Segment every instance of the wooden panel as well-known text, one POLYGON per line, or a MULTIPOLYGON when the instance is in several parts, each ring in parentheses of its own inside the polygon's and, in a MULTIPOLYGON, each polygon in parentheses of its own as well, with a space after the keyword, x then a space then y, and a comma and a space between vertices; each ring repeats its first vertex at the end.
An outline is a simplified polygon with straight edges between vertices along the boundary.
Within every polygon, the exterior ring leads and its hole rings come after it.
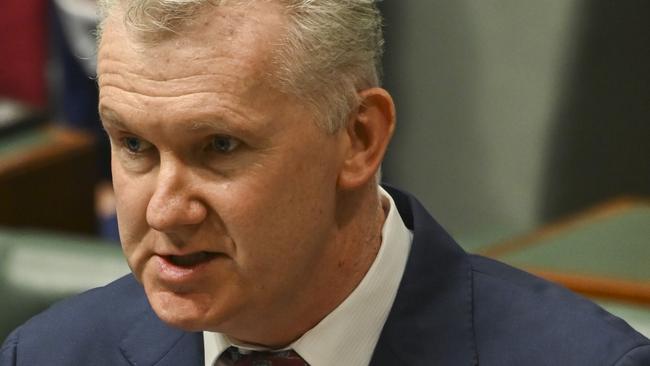
POLYGON ((91 234, 96 233, 96 222, 94 210, 95 156, 93 139, 85 134, 60 128, 49 127, 25 132, 0 139, 0 225, 15 227, 30 227, 91 234))

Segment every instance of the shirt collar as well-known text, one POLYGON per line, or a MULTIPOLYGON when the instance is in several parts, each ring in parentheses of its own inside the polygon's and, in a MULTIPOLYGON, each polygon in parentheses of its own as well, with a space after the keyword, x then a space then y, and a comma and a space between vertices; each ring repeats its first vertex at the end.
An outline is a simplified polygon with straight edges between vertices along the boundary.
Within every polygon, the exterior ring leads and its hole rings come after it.
MULTIPOLYGON (((320 322, 288 347, 294 350, 311 366, 343 365, 368 365, 386 319, 394 301, 406 264, 412 239, 412 233, 408 230, 399 214, 392 198, 383 188, 379 187, 380 194, 389 204, 389 211, 382 229, 382 241, 378 254, 370 268, 360 283, 346 299, 320 322)), ((259 348, 236 344, 225 335, 220 333, 204 332, 205 366, 211 366, 216 358, 232 345, 245 349, 260 350, 259 348)))

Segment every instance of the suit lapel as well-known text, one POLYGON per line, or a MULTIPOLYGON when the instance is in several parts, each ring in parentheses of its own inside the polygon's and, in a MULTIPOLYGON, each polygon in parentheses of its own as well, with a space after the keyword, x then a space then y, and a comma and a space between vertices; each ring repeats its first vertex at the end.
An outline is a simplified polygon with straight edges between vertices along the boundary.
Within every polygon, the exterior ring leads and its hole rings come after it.
POLYGON ((371 361, 371 366, 408 365, 443 365, 466 366, 478 364, 473 332, 472 283, 471 267, 465 253, 430 216, 417 200, 391 188, 387 188, 397 205, 400 213, 406 224, 414 233, 413 241, 406 268, 396 298, 377 345, 371 361))
POLYGON ((120 345, 120 349, 125 358, 133 365, 142 366, 203 365, 203 347, 202 334, 185 332, 168 326, 159 319, 147 303, 141 318, 128 330, 120 345))

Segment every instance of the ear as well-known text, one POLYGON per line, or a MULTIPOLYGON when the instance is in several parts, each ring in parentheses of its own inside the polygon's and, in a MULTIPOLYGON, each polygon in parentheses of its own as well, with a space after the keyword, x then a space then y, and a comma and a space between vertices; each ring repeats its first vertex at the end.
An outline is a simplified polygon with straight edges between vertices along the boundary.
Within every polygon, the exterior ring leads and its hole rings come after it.
POLYGON ((392 98, 386 90, 379 88, 371 88, 359 92, 360 104, 357 110, 353 112, 345 132, 349 141, 344 162, 338 178, 338 186, 342 189, 352 189, 357 188, 373 180, 379 168, 395 127, 395 106, 392 98))

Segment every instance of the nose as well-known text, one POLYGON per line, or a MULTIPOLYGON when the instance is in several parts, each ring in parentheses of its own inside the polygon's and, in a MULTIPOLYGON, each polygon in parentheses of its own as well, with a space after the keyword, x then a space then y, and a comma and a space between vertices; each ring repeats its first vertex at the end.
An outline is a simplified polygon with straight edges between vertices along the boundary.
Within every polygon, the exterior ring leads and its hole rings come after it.
POLYGON ((192 188, 197 186, 196 177, 192 174, 191 167, 184 166, 182 162, 169 162, 165 164, 161 163, 154 191, 148 203, 146 214, 147 223, 155 230, 171 234, 181 232, 199 224, 205 220, 207 213, 207 208, 200 198, 192 188))

